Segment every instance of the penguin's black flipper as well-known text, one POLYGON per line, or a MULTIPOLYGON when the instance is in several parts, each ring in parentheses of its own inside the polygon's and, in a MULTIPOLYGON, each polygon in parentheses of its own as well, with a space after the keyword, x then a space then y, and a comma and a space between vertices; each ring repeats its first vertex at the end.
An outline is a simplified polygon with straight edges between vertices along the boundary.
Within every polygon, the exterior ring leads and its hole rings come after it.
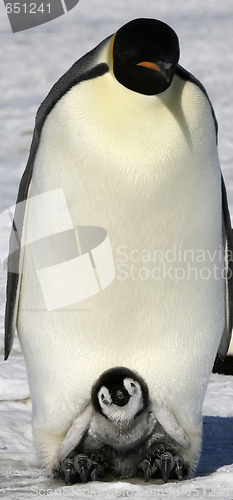
POLYGON ((223 230, 223 237, 225 245, 223 249, 225 260, 225 272, 226 294, 226 321, 225 326, 218 351, 218 357, 222 360, 224 359, 227 353, 231 339, 233 323, 233 235, 230 216, 229 211, 226 189, 223 177, 222 178, 222 208, 223 230))

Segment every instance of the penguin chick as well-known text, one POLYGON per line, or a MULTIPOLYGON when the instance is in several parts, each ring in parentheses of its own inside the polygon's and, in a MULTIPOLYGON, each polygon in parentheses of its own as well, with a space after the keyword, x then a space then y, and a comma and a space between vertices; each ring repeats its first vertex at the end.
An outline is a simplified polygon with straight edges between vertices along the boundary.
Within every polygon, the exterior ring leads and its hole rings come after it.
POLYGON ((182 458, 177 453, 179 445, 187 449, 191 446, 189 438, 180 427, 172 414, 163 408, 151 403, 149 399, 148 389, 144 380, 135 373, 124 367, 117 367, 104 372, 94 385, 92 389, 91 402, 81 415, 77 417, 60 447, 58 457, 61 463, 61 470, 67 482, 71 480, 80 480, 84 482, 97 479, 98 475, 103 475, 107 469, 116 476, 125 477, 132 477, 139 473, 143 474, 146 482, 154 474, 158 472, 166 483, 172 471, 178 479, 182 479, 185 468, 182 458))

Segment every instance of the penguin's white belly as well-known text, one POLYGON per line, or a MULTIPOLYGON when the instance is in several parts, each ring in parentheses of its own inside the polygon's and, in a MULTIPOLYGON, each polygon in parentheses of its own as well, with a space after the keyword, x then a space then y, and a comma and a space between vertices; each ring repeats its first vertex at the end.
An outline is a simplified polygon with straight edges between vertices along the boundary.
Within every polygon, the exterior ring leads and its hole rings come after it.
POLYGON ((210 114, 209 106, 201 91, 196 87, 196 103, 191 111, 189 103, 194 86, 175 77, 165 102, 163 96, 153 97, 143 96, 129 91, 116 82, 117 90, 121 96, 118 109, 113 109, 108 118, 100 111, 106 99, 111 109, 111 93, 107 83, 108 74, 94 81, 85 82, 74 88, 59 101, 46 120, 34 167, 30 196, 59 188, 63 189, 73 224, 77 226, 100 226, 107 230, 113 252, 116 276, 114 280, 104 291, 73 305, 48 313, 36 274, 25 274, 22 278, 18 330, 27 365, 36 422, 58 432, 66 432, 78 410, 83 408, 89 399, 93 383, 105 369, 115 366, 126 366, 138 372, 148 384, 151 399, 163 404, 173 412, 185 430, 199 423, 202 399, 224 326, 225 309, 224 300, 223 261, 220 257, 222 242, 221 199, 221 180, 213 130, 207 130, 210 114), (171 107, 172 91, 180 91, 180 102, 171 107), (130 92, 130 105, 126 98, 130 92))

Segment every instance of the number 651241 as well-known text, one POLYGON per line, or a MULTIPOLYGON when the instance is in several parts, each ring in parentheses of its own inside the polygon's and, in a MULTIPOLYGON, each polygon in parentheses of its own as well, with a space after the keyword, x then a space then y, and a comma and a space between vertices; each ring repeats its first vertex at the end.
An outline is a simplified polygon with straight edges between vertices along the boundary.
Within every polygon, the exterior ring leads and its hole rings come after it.
POLYGON ((50 9, 50 3, 46 4, 42 3, 38 6, 34 3, 30 3, 30 4, 26 3, 22 4, 18 2, 14 3, 7 3, 6 6, 6 11, 8 14, 13 13, 17 14, 20 13, 30 14, 43 13, 45 12, 50 14, 51 10, 50 9))

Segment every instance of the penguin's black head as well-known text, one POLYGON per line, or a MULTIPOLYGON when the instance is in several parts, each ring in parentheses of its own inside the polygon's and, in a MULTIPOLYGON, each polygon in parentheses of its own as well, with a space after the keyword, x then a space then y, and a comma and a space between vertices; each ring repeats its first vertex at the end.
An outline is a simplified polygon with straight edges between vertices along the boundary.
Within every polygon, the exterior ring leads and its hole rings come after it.
POLYGON ((151 95, 159 94, 167 89, 171 84, 179 58, 179 42, 176 33, 166 24, 158 20, 150 19, 136 19, 126 24, 117 31, 113 43, 113 69, 116 79, 123 85, 129 89, 142 94, 151 95))
POLYGON ((104 372, 97 381, 92 390, 92 402, 95 409, 109 419, 117 422, 122 421, 129 421, 131 420, 148 406, 148 389, 146 384, 143 379, 127 368, 121 367, 117 367, 104 372))

